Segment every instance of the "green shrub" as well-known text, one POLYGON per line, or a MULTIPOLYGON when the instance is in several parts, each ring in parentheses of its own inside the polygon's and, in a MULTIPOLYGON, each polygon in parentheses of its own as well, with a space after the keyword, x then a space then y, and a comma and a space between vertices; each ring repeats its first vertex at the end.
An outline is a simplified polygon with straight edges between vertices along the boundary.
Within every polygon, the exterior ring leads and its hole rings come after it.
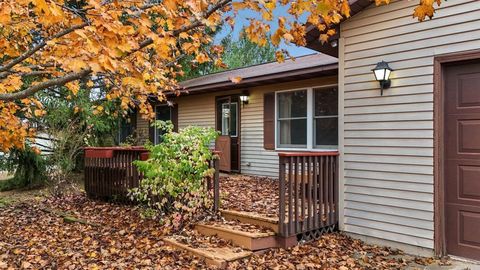
POLYGON ((151 154, 147 161, 136 161, 135 163, 139 170, 145 175, 139 187, 130 191, 131 198, 146 204, 151 208, 156 210, 165 223, 174 230, 182 228, 188 222, 201 216, 211 205, 211 197, 205 189, 205 178, 214 176, 214 169, 209 167, 209 161, 213 158, 213 154, 209 147, 218 135, 214 128, 188 127, 178 132, 173 132, 171 123, 163 122, 157 124, 167 131, 163 136, 162 143, 157 145, 146 145, 151 154))
POLYGON ((10 152, 1 158, 0 165, 0 169, 4 169, 14 174, 12 178, 0 182, 0 191, 3 191, 21 188, 32 188, 39 187, 45 184, 46 178, 46 163, 44 158, 27 145, 24 149, 15 149, 10 152))

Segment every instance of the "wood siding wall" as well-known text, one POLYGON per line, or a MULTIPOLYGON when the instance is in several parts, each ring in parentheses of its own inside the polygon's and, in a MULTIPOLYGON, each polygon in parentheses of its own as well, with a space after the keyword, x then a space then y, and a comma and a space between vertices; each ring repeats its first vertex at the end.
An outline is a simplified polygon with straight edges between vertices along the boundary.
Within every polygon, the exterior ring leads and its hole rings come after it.
POLYGON ((386 6, 377 7, 373 5, 342 24, 341 30, 340 65, 344 67, 341 89, 343 93, 343 125, 344 143, 341 147, 343 173, 344 201, 343 229, 349 232, 427 248, 434 248, 433 159, 433 71, 434 56, 480 48, 480 2, 471 0, 443 1, 433 19, 420 23, 411 16, 417 1, 396 1, 386 6), (392 77, 392 88, 385 90, 383 98, 371 70, 378 61, 388 61, 394 70, 392 77))
MULTIPOLYGON (((242 174, 272 177, 278 178, 278 171, 279 161, 277 152, 264 149, 263 142, 263 95, 267 92, 284 90, 305 87, 337 83, 337 77, 330 77, 328 78, 320 78, 277 84, 273 84, 255 87, 249 89, 249 104, 241 107, 241 122, 240 126, 241 138, 241 170, 242 174)), ((215 97, 218 96, 240 93, 240 90, 225 92, 215 92, 211 93, 179 97, 176 102, 178 103, 179 127, 182 128, 192 125, 208 127, 215 127, 215 97)))

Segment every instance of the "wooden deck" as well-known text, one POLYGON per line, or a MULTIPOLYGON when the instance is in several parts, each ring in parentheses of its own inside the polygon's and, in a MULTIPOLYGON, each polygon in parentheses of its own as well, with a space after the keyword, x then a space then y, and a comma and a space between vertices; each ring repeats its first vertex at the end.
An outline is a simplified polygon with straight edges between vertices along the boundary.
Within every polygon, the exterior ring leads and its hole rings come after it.
MULTIPOLYGON (((262 177, 236 176, 219 177, 218 168, 218 159, 211 160, 211 166, 217 169, 213 179, 206 179, 205 187, 209 190, 213 190, 214 196, 214 210, 219 210, 220 204, 226 215, 231 211, 243 213, 258 220, 269 220, 270 226, 277 226, 273 229, 281 237, 286 238, 309 239, 319 237, 322 233, 332 231, 337 228, 338 218, 338 197, 337 160, 338 152, 304 152, 290 153, 279 153, 279 179, 270 179, 262 177), (271 220, 277 220, 274 224, 271 220)), ((139 186, 142 176, 131 162, 135 160, 148 158, 148 151, 142 147, 123 148, 119 147, 111 148, 86 148, 85 153, 85 187, 88 195, 92 197, 125 197, 129 189, 139 186)), ((245 216, 241 218, 248 222, 253 220, 245 216)))

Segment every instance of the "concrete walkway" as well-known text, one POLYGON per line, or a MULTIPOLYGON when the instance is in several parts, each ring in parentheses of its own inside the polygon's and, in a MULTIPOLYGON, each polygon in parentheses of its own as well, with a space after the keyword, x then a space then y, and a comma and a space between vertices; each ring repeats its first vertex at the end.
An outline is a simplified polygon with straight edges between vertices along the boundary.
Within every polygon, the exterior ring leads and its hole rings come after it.
MULTIPOLYGON (((442 263, 438 261, 436 261, 433 263, 427 266, 415 263, 412 263, 405 269, 410 270, 480 270, 480 263, 478 263, 463 261, 452 259, 446 263, 442 263)), ((414 258, 410 256, 411 255, 404 255, 404 256, 407 260, 409 256, 412 260, 414 258)))

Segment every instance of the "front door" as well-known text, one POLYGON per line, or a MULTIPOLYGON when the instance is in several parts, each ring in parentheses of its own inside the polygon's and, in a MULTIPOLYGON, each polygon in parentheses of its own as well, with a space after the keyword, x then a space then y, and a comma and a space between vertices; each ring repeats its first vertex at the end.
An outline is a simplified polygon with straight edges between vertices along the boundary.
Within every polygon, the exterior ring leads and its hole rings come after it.
POLYGON ((445 66, 444 73, 445 81, 445 143, 444 147, 445 151, 444 168, 445 178, 445 227, 447 252, 453 255, 480 260, 480 61, 459 63, 445 66))
POLYGON ((216 143, 216 150, 220 152, 220 170, 227 172, 233 171, 239 172, 240 168, 239 163, 240 160, 239 155, 239 133, 239 113, 240 115, 239 100, 237 96, 225 97, 217 98, 216 103, 216 129, 221 133, 216 143))

